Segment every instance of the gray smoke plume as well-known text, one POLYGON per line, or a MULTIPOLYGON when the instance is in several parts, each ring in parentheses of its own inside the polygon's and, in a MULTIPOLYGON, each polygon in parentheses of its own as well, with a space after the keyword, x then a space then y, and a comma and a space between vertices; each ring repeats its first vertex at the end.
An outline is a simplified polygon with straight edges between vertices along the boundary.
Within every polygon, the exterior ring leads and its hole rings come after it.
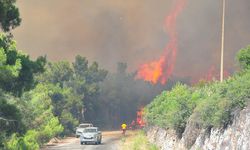
MULTIPOLYGON (((85 56, 89 59, 98 61, 104 67, 110 70, 115 70, 117 62, 127 62, 130 71, 135 71, 140 64, 159 58, 168 40, 168 36, 164 30, 164 20, 170 10, 173 0, 89 0, 76 0, 72 1, 66 0, 43 0, 39 1, 29 0, 18 0, 17 4, 20 9, 22 20, 22 25, 13 31, 14 36, 18 43, 18 48, 23 50, 33 57, 46 54, 50 60, 56 61, 65 59, 72 61, 77 54, 85 56)), ((219 66, 220 59, 221 9, 222 1, 218 0, 188 0, 187 5, 178 19, 177 23, 179 47, 174 75, 181 77, 188 76, 194 78, 198 78, 204 75, 212 65, 219 66)), ((236 52, 250 43, 250 0, 227 0, 225 42, 225 68, 233 68, 235 63, 234 59, 236 52)))

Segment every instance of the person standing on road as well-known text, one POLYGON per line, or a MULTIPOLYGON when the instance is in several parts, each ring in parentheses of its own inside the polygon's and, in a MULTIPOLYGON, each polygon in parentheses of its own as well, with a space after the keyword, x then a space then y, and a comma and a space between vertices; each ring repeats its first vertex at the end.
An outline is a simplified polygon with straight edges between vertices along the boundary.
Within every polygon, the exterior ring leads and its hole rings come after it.
POLYGON ((127 126, 124 122, 121 126, 123 136, 124 135, 125 135, 126 130, 127 126))

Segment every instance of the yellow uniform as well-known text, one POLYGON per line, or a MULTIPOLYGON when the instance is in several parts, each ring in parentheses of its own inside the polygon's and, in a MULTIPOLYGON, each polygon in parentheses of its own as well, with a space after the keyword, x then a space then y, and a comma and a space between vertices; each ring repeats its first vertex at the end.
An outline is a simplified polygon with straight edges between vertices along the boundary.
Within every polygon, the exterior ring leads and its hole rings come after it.
POLYGON ((127 125, 126 124, 122 124, 121 127, 123 130, 126 129, 127 125))

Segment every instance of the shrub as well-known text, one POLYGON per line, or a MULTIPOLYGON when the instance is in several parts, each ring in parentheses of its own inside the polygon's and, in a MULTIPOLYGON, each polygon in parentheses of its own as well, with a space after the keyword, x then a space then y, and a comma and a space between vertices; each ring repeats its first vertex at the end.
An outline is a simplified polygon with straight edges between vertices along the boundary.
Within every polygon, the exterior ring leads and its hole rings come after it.
POLYGON ((191 89, 190 89, 185 85, 178 84, 169 92, 164 91, 161 95, 157 96, 153 102, 149 105, 147 106, 146 111, 146 120, 147 120, 149 124, 154 124, 160 126, 164 128, 172 128, 179 132, 180 134, 184 130, 187 120, 191 114, 193 109, 196 105, 197 95, 193 94, 192 95, 191 89))
POLYGON ((158 147, 156 145, 149 143, 145 134, 143 131, 140 131, 136 132, 130 133, 135 135, 130 135, 123 138, 122 141, 121 149, 124 150, 158 150, 158 147))
POLYGON ((13 134, 11 137, 11 138, 6 144, 6 148, 9 150, 38 150, 39 148, 39 146, 35 140, 37 139, 34 137, 34 133, 32 132, 27 132, 26 136, 22 137, 18 137, 17 134, 13 134))
POLYGON ((250 96, 250 70, 246 70, 226 80, 222 83, 218 82, 213 82, 202 86, 194 87, 191 91, 191 89, 184 85, 178 84, 170 91, 165 91, 160 95, 156 97, 152 103, 147 106, 146 111, 146 119, 149 125, 156 125, 164 128, 168 128, 175 129, 178 133, 182 133, 186 126, 187 120, 196 124, 201 127, 205 128, 209 128, 214 127, 218 128, 227 126, 232 120, 233 116, 233 112, 237 109, 242 109, 249 104, 250 96))
POLYGON ((243 69, 250 69, 250 46, 248 46, 244 49, 242 49, 237 53, 237 57, 236 57, 240 65, 243 69))

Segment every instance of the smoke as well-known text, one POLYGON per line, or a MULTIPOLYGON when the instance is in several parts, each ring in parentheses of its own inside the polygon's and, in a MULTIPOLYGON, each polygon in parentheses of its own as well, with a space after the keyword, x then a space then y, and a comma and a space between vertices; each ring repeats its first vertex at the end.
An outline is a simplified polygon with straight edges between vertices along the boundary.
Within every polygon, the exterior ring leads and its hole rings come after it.
MULTIPOLYGON (((95 60, 99 62, 101 66, 111 70, 115 70, 117 62, 127 62, 130 71, 134 71, 143 63, 160 58, 162 51, 171 38, 164 28, 164 24, 165 16, 171 12, 171 7, 176 0, 157 0, 159 1, 147 0, 142 1, 136 0, 77 0, 73 1, 63 0, 44 0, 40 1, 26 0, 24 1, 18 0, 17 4, 20 9, 22 20, 21 26, 15 29, 13 33, 18 45, 18 48, 30 54, 33 58, 42 55, 47 55, 49 59, 54 61, 66 59, 72 61, 77 54, 82 55, 93 61, 95 60)), ((221 1, 215 0, 188 0, 185 8, 176 21, 176 28, 178 40, 178 52, 176 56, 176 64, 173 70, 173 76, 184 77, 199 78, 205 74, 213 66, 219 66, 220 53, 221 11, 221 1)), ((250 0, 227 0, 225 40, 225 69, 235 68, 235 63, 234 58, 237 51, 250 43, 250 20, 248 14, 250 14, 250 0)))
MULTIPOLYGON (((209 71, 212 66, 214 66, 214 74, 219 74, 220 56, 221 32, 222 3, 222 1, 211 0, 207 1, 192 0, 187 2, 187 6, 184 11, 183 15, 181 15, 178 24, 177 23, 179 36, 179 52, 177 57, 177 61, 175 70, 175 74, 178 75, 189 76, 193 78, 193 80, 197 80, 203 77, 209 71)), ((250 20, 248 16, 250 12, 250 1, 244 0, 235 1, 231 0, 227 0, 226 3, 225 34, 225 48, 224 65, 227 72, 232 72, 237 66, 235 61, 235 57, 236 53, 239 49, 243 48, 250 43, 250 28, 245 27, 250 25, 250 20)))

